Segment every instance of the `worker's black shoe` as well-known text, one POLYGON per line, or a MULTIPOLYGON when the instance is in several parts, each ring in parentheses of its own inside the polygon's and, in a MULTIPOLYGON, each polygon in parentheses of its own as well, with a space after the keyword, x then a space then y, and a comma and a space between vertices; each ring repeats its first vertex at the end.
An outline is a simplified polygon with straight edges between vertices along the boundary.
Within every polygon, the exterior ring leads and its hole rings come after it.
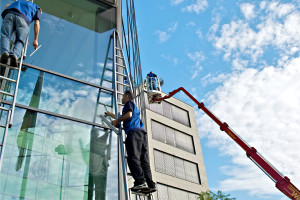
POLYGON ((9 55, 10 61, 10 65, 14 67, 18 67, 17 59, 18 61, 18 59, 16 55, 12 53, 9 55))
POLYGON ((143 189, 146 189, 147 187, 147 185, 144 181, 144 183, 137 185, 136 185, 130 189, 133 191, 139 191, 143 189))
POLYGON ((153 185, 148 185, 147 192, 150 193, 157 191, 156 183, 151 184, 153 185))
POLYGON ((9 53, 5 51, 1 54, 1 57, 0 62, 3 64, 7 65, 8 63, 9 53))

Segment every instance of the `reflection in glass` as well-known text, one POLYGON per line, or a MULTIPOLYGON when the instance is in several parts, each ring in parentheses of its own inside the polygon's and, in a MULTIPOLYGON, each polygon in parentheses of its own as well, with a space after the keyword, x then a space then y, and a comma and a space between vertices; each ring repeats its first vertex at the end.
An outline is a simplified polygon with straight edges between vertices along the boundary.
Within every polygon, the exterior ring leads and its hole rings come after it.
MULTIPOLYGON (((28 56, 24 62, 77 78, 97 84, 99 84, 104 63, 107 58, 107 53, 109 45, 110 36, 115 28, 115 8, 103 3, 99 1, 73 0, 35 0, 34 2, 43 9, 41 21, 41 27, 39 37, 39 43, 42 47, 30 57, 28 56)), ((34 51, 32 45, 28 45, 28 55, 34 51)), ((33 26, 31 29, 29 40, 33 41, 33 26)), ((108 56, 112 57, 112 52, 110 49, 108 56)))
MULTIPOLYGON (((0 175, 0 194, 5 195, 9 199, 34 199, 39 200, 48 199, 82 199, 86 200, 91 199, 118 199, 118 183, 117 148, 117 137, 110 131, 102 128, 90 126, 27 110, 16 108, 15 117, 13 127, 9 129, 6 148, 4 156, 3 165, 0 175)), ((34 99, 33 101, 37 102, 39 99, 34 99)))
POLYGON ((52 75, 52 74, 42 72, 28 67, 27 70, 22 73, 20 81, 17 99, 17 103, 36 108, 38 108, 52 112, 93 122, 102 123, 99 116, 101 114, 108 110, 112 111, 112 93, 108 91, 104 92, 103 90, 77 82, 64 78, 52 75), (30 104, 32 93, 34 97, 39 96, 40 100, 39 104, 30 104), (39 87, 40 92, 38 95, 34 90, 35 87, 39 87), (99 98, 99 103, 97 103, 97 98, 99 98), (41 73, 43 74, 41 78, 41 73))

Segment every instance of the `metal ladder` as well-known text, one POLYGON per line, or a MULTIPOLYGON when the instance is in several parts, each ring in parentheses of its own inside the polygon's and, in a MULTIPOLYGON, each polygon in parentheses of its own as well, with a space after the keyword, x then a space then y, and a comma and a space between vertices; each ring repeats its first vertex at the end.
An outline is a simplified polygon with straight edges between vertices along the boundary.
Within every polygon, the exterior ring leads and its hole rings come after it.
POLYGON ((5 147, 8 129, 12 127, 14 113, 18 88, 20 77, 22 64, 23 64, 24 55, 26 54, 26 49, 28 42, 28 38, 22 51, 20 59, 20 62, 18 63, 18 67, 13 67, 9 65, 0 64, 1 67, 5 67, 5 71, 3 77, 1 74, 0 77, 1 81, 2 79, 0 90, 0 113, 1 111, 0 120, 4 115, 6 112, 6 120, 5 125, 1 124, 0 123, 0 127, 5 129, 4 131, 2 140, 0 144, 0 168, 1 170, 5 147), (7 100, 7 96, 10 99, 11 103, 10 105, 6 104, 3 103, 2 100, 7 100), (14 84, 14 87, 11 86, 14 84))
MULTIPOLYGON (((120 38, 120 36, 117 30, 116 29, 113 33, 113 80, 114 98, 115 115, 118 116, 123 105, 121 102, 120 102, 126 90, 133 92, 133 89, 131 81, 129 72, 127 67, 122 45, 120 38)), ((125 156, 124 141, 123 137, 122 128, 121 129, 120 127, 118 136, 121 155, 122 170, 124 189, 125 196, 125 200, 129 200, 130 199, 128 187, 127 176, 126 161, 125 156)))

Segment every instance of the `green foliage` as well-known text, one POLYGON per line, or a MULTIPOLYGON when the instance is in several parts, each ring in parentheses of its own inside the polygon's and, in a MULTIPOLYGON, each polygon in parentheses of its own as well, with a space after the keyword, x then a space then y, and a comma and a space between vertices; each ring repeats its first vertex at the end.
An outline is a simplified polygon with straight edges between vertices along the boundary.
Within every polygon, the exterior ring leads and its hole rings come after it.
POLYGON ((211 192, 203 192, 199 195, 198 199, 201 200, 236 200, 236 198, 230 198, 230 194, 223 194, 220 190, 216 193, 209 191, 211 192))

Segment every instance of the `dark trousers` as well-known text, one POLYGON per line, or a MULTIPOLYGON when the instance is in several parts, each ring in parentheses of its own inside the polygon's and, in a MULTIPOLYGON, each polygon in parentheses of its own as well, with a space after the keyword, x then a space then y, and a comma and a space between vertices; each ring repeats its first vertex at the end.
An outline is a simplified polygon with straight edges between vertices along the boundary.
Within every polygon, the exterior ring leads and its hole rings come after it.
POLYGON ((128 157, 127 160, 129 168, 133 177, 135 181, 134 185, 138 185, 144 183, 146 179, 146 181, 148 185, 148 187, 153 187, 154 185, 151 172, 148 151, 148 142, 147 133, 141 130, 130 130, 127 134, 127 136, 125 142, 126 149, 128 157))

